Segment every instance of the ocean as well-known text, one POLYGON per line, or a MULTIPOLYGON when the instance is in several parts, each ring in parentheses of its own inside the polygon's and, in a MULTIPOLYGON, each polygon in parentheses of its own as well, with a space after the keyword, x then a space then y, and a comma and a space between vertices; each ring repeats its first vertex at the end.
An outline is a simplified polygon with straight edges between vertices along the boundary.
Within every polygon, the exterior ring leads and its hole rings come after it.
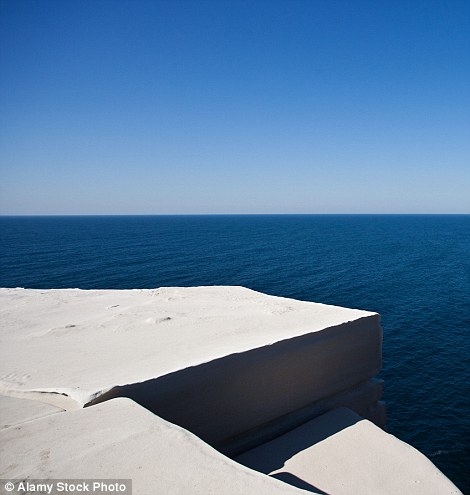
POLYGON ((470 215, 275 215, 215 216, 83 216, 61 217, 0 217, 0 287, 101 289, 154 288, 162 286, 240 285, 269 294, 379 312, 384 330, 382 377, 385 381, 385 400, 388 406, 388 431, 423 452, 465 493, 470 493, 470 435, 470 215))

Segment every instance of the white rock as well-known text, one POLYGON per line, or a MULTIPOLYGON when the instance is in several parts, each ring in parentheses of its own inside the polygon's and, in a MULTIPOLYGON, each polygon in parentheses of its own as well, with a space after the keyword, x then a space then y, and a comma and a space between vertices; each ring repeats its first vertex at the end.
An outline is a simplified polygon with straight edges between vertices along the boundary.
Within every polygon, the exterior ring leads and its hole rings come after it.
POLYGON ((51 405, 31 400, 20 399, 4 396, 0 396, 0 416, 1 420, 0 429, 11 427, 23 423, 59 412, 63 412, 63 409, 58 408, 51 405))
POLYGON ((264 295, 241 287, 197 287, 148 290, 103 291, 2 289, 0 293, 2 335, 0 369, 0 393, 12 396, 34 398, 67 408, 79 407, 117 396, 130 397, 164 418, 188 429, 213 445, 218 445, 237 435, 324 398, 348 389, 374 376, 380 368, 382 334, 378 315, 374 313, 264 295))
POLYGON ((363 417, 370 420, 382 428, 386 426, 386 418, 385 407, 380 401, 383 390, 383 380, 372 378, 356 386, 315 402, 307 406, 280 417, 254 430, 248 432, 217 447, 221 452, 233 457, 243 452, 275 438, 333 409, 341 407, 347 407, 363 417))
POLYGON ((0 289, 0 393, 10 396, 0 403, 7 427, 0 432, 1 449, 0 478, 133 478, 135 494, 294 494, 302 491, 244 467, 217 452, 199 438, 219 447, 240 449, 254 441, 258 446, 238 457, 240 461, 260 471, 324 494, 445 494, 460 493, 429 460, 405 444, 346 409, 338 409, 313 420, 309 419, 339 405, 347 405, 383 425, 385 411, 379 400, 383 383, 371 378, 380 370, 382 333, 378 314, 269 296, 239 287, 200 287, 147 290, 109 291, 0 289), (48 403, 33 411, 30 402, 10 398, 26 398, 48 403), (147 409, 127 399, 114 397, 131 397, 147 409), (261 446, 267 435, 274 439, 261 446), (300 427, 284 432, 304 421, 300 427))
POLYGON ((275 439, 237 457, 237 461, 258 471, 306 489, 313 486, 317 490, 333 495, 394 495, 398 494, 429 495, 448 495, 462 493, 426 457, 410 446, 345 408, 337 408, 275 439))
POLYGON ((128 399, 118 398, 89 408, 57 414, 0 431, 0 478, 52 480, 50 479, 132 479, 132 495, 154 495, 183 494, 202 495, 213 494, 236 495, 293 495, 305 492, 253 471, 234 462, 213 449, 189 432, 163 420, 128 399))

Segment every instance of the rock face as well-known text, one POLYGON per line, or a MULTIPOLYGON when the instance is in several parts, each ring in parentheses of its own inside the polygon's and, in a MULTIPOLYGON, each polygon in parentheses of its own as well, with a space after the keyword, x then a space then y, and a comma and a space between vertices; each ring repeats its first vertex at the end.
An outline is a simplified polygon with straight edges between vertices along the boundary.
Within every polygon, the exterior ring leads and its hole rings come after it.
MULTIPOLYGON (((70 409, 100 402, 115 397, 129 397, 158 415, 193 432, 212 445, 230 450, 231 440, 240 442, 239 436, 305 408, 311 407, 318 401, 360 386, 372 388, 366 383, 380 370, 382 334, 378 314, 264 295, 241 287, 201 287, 197 288, 162 288, 155 290, 106 291, 58 290, 2 290, 2 349, 8 349, 0 366, 0 393, 39 400, 70 409)), ((379 393, 362 394, 360 414, 380 416, 376 414, 379 393)), ((354 400, 337 403, 356 409, 354 400)), ((325 411, 318 408, 314 416, 325 411)))
MULTIPOLYGON (((0 412, 5 411, 1 477, 132 478, 137 493, 293 493, 300 491, 266 475, 278 476, 279 462, 303 466, 290 470, 287 482, 318 493, 378 493, 371 490, 383 478, 387 483, 379 493, 398 493, 401 488, 376 462, 371 472, 369 454, 377 450, 400 471, 403 444, 362 418, 367 418, 381 427, 385 424, 385 407, 380 401, 383 383, 373 377, 380 370, 382 333, 378 314, 270 296, 239 287, 199 287, 114 291, 0 289, 1 356, 0 363, 0 393, 7 397, 0 402, 0 412), (338 476, 338 451, 364 460, 364 470, 376 481, 362 491, 341 491, 340 486, 357 486, 354 463, 338 476), (286 438, 298 438, 299 427, 314 431, 317 424, 330 424, 330 437, 319 439, 313 434, 311 442, 295 453, 291 447, 285 450, 286 438), (336 432, 337 416, 360 418, 336 432), (279 454, 272 464, 257 465, 258 460, 268 463, 267 448, 279 454), (264 474, 243 467, 222 454, 233 457, 264 474), (375 445, 370 451, 365 447, 370 440, 375 445), (21 455, 28 440, 28 455, 21 455), (361 446, 354 452, 355 437, 361 446), (48 450, 46 463, 41 453, 48 450)), ((410 493, 458 493, 457 489, 424 457, 413 449, 407 451, 406 480, 432 478, 435 484, 410 483, 410 493)))

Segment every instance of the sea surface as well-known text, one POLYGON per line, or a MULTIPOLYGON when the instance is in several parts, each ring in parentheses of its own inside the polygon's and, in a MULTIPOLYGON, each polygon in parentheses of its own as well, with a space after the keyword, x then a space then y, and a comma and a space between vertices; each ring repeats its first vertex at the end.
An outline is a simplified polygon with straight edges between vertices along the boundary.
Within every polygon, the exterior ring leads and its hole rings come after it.
POLYGON ((470 344, 470 215, 256 215, 252 216, 144 216, 0 217, 0 287, 105 289, 154 288, 162 286, 241 285, 270 294, 380 312, 384 331, 382 377, 385 381, 385 397, 388 407, 388 431, 422 451, 465 493, 470 493, 470 344))

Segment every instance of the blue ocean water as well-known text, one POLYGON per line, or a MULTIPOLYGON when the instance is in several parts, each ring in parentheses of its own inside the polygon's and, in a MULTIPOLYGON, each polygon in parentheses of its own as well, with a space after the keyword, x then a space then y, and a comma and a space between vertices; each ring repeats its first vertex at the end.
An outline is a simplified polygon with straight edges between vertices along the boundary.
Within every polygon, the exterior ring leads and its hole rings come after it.
POLYGON ((270 294, 375 311, 381 313, 384 330, 383 370, 388 408, 388 431, 424 452, 461 490, 470 492, 470 485, 467 473, 470 469, 469 433, 470 419, 470 215, 324 215, 271 215, 267 216, 180 216, 0 217, 1 254, 0 286, 38 288, 153 288, 161 286, 220 285, 241 285, 270 294))

